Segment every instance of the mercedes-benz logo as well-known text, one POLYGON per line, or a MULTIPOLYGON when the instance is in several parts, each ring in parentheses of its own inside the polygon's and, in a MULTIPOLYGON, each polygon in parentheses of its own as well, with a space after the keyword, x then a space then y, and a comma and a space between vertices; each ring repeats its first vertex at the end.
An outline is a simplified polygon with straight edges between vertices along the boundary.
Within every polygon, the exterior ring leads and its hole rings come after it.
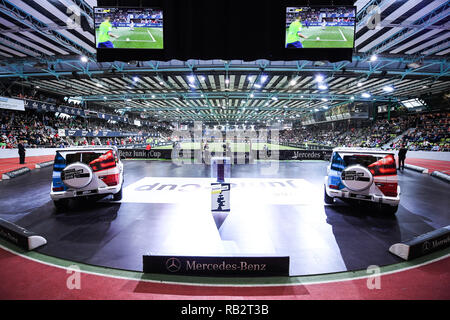
POLYGON ((181 268, 181 263, 179 259, 173 257, 168 259, 167 259, 166 263, 166 267, 168 271, 173 272, 178 272, 181 268))
POLYGON ((432 248, 432 244, 428 241, 425 241, 423 244, 422 249, 423 247, 423 251, 427 251, 431 249, 432 248))

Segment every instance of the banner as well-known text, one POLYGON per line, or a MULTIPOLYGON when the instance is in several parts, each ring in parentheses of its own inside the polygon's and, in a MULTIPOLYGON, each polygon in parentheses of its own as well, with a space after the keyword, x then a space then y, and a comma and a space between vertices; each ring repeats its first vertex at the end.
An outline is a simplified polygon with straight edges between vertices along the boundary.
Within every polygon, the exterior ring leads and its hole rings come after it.
POLYGON ((0 97, 0 108, 3 109, 14 110, 21 111, 25 111, 25 107, 24 102, 23 100, 8 98, 4 97, 0 97))
POLYGON ((85 117, 85 113, 82 109, 65 106, 56 106, 56 104, 36 101, 34 100, 21 100, 24 104, 25 108, 34 110, 38 111, 53 112, 65 113, 71 115, 80 116, 85 117))
POLYGON ((143 273, 158 273, 178 275, 196 275, 219 276, 253 276, 257 277, 264 276, 289 276, 289 256, 283 256, 247 257, 238 257, 234 256, 230 257, 202 256, 174 256, 152 255, 143 255, 143 273))
POLYGON ((130 132, 108 131, 102 131, 94 130, 96 131, 78 130, 70 130, 58 129, 58 136, 81 137, 134 137, 138 136, 147 137, 158 137, 160 133, 156 133, 150 132, 152 133, 142 132, 137 133, 135 132, 130 132))

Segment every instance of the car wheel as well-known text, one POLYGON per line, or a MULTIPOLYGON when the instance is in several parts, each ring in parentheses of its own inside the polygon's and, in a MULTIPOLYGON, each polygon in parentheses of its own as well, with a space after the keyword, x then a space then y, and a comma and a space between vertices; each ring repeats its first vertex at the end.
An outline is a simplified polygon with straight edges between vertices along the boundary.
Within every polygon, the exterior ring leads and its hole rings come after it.
POLYGON ((122 198, 122 194, 123 186, 122 186, 119 192, 115 194, 113 194, 113 200, 116 201, 120 201, 122 198))
POLYGON ((68 208, 69 200, 70 199, 62 199, 58 200, 54 200, 54 205, 58 212, 62 211, 68 208))
POLYGON ((334 198, 327 195, 325 188, 324 189, 324 200, 325 204, 333 204, 334 202, 334 198))

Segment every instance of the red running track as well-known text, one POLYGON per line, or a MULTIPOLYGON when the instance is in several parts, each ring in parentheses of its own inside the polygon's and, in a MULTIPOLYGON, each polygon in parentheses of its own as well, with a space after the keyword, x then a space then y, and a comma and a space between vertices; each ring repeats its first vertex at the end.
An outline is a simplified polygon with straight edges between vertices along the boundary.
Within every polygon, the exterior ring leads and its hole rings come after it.
POLYGON ((31 169, 31 170, 35 169, 35 165, 42 162, 51 161, 54 159, 54 155, 48 155, 44 156, 34 156, 26 157, 25 160, 25 164, 20 164, 19 161, 19 157, 15 158, 8 158, 0 159, 0 181, 1 179, 1 175, 6 172, 7 172, 23 167, 27 167, 31 169))
POLYGON ((367 289, 367 279, 348 280, 329 283, 266 287, 262 286, 240 287, 188 285, 121 279, 106 276, 83 273, 80 276, 80 289, 68 289, 66 284, 71 274, 65 269, 48 265, 25 258, 4 250, 0 248, 0 300, 13 299, 37 299, 41 300, 54 299, 152 299, 161 300, 168 299, 172 300, 183 299, 220 299, 224 300, 237 299, 271 300, 312 299, 409 299, 450 299, 450 257, 445 258, 422 266, 390 274, 382 275, 380 281, 381 289, 367 289))
POLYGON ((439 171, 443 173, 450 174, 450 161, 436 160, 425 159, 411 158, 406 158, 405 163, 421 167, 426 168, 429 170, 429 174, 430 174, 434 171, 439 171))

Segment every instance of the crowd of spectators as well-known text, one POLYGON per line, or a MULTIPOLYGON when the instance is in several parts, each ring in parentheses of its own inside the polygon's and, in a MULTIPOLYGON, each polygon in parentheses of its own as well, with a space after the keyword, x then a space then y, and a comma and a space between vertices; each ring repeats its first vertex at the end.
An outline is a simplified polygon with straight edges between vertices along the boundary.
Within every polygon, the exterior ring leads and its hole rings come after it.
POLYGON ((315 144, 319 146, 336 147, 340 146, 345 147, 359 147, 399 149, 402 144, 408 147, 409 150, 444 151, 450 151, 450 138, 449 119, 450 113, 425 113, 421 114, 408 114, 392 118, 388 121, 387 119, 379 119, 374 122, 370 121, 343 121, 331 123, 325 123, 292 129, 280 131, 280 140, 282 143, 302 145, 315 144))
POLYGON ((39 112, 30 110, 22 111, 16 111, 0 109, 0 148, 15 148, 21 140, 27 148, 40 147, 61 147, 85 145, 121 145, 147 143, 152 143, 157 140, 162 141, 166 137, 170 135, 170 130, 162 128, 152 129, 148 127, 140 127, 124 123, 110 123, 103 119, 85 118, 77 116, 57 117, 55 113, 49 112, 39 112), (125 132, 133 134, 128 137, 82 137, 60 136, 58 129, 69 130, 81 130, 89 132, 108 131, 125 132), (143 133, 159 133, 160 138, 150 138, 142 136, 143 133))

